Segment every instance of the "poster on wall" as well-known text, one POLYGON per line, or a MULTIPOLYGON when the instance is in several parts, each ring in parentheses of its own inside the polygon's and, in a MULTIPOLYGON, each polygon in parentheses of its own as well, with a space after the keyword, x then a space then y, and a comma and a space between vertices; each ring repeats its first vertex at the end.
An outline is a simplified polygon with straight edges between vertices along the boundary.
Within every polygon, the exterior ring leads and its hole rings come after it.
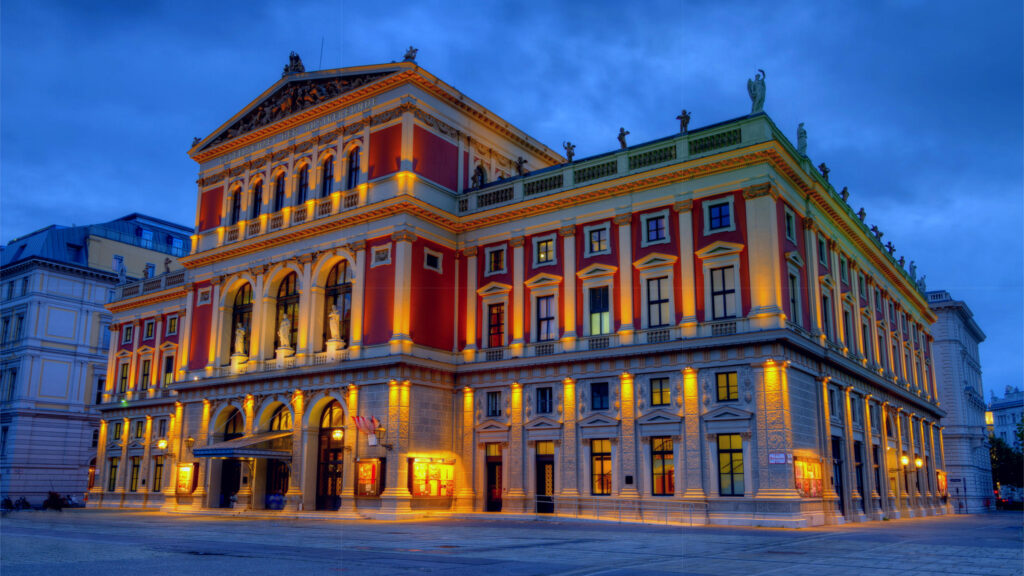
POLYGON ((194 463, 188 464, 180 464, 177 469, 176 488, 176 493, 180 495, 189 495, 194 491, 195 467, 194 463))
POLYGON ((946 496, 948 493, 946 472, 939 470, 937 472, 937 478, 938 490, 939 496, 946 496))
POLYGON ((822 471, 821 462, 796 458, 794 461, 794 471, 796 488, 802 497, 808 498, 815 497, 820 497, 822 493, 822 471))

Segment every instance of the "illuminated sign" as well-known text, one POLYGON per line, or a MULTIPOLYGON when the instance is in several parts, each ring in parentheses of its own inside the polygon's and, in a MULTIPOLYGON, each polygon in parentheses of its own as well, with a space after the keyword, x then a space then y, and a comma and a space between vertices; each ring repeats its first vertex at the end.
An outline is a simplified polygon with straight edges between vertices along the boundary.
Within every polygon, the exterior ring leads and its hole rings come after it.
POLYGON ((195 464, 180 464, 177 469, 176 493, 184 495, 190 494, 194 491, 195 471, 195 464))
POLYGON ((809 460, 805 460, 797 458, 794 462, 795 481, 796 487, 802 497, 812 498, 821 496, 822 492, 822 467, 820 462, 809 460))

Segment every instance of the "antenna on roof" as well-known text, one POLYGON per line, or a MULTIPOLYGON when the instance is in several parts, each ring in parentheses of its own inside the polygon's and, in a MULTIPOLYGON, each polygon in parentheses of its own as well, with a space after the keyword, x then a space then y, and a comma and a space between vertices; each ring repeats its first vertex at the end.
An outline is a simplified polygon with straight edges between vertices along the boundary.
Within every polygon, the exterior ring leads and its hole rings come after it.
POLYGON ((322 70, 322 62, 324 46, 324 37, 322 34, 322 39, 320 56, 320 60, 318 68, 318 70, 322 70))

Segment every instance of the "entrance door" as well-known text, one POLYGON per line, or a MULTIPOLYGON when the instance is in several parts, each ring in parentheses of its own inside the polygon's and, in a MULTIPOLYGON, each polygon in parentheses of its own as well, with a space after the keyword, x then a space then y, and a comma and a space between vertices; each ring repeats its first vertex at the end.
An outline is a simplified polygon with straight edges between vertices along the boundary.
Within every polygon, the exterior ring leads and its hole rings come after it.
POLYGON ((536 456, 536 466, 535 489, 537 497, 536 513, 554 513, 554 460, 552 456, 536 456))
POLYGON ((494 462, 490 456, 486 462, 487 472, 487 488, 486 511, 493 512, 500 512, 502 507, 502 487, 501 483, 502 471, 502 463, 499 455, 494 462))
POLYGON ((843 488, 843 465, 842 454, 843 442, 841 438, 836 436, 832 436, 832 453, 833 469, 832 478, 833 488, 838 497, 838 501, 839 511, 841 515, 845 515, 844 497, 843 488))
POLYGON ((240 488, 241 478, 241 462, 237 459, 225 459, 221 465, 221 481, 220 504, 220 508, 232 508, 232 498, 236 495, 240 488))
POLYGON ((318 444, 318 457, 316 507, 320 510, 338 510, 341 506, 341 498, 343 487, 343 461, 344 451, 343 440, 345 431, 343 427, 343 412, 337 400, 333 400, 325 408, 321 416, 318 444))
POLYGON ((289 476, 289 465, 285 462, 278 460, 267 460, 266 477, 266 485, 265 507, 270 510, 280 510, 284 508, 285 500, 285 496, 288 490, 289 476))

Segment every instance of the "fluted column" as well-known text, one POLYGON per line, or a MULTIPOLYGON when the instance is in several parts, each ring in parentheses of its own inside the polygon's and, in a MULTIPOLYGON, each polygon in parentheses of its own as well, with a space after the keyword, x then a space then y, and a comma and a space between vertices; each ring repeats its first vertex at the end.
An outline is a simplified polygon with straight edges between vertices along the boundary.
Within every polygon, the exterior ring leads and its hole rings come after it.
POLYGON ((681 301, 677 307, 681 314, 680 324, 684 337, 695 337, 697 333, 697 319, 696 312, 697 298, 695 269, 693 251, 694 253, 692 206, 692 200, 682 200, 673 205, 678 214, 678 219, 681 275, 679 281, 681 289, 681 301))
POLYGON ((459 426, 459 434, 461 439, 460 462, 456 469, 456 489, 453 510, 465 512, 473 511, 475 494, 473 487, 474 453, 474 391, 471 387, 467 386, 462 389, 461 408, 459 426))
POLYGON ((577 409, 576 404, 576 385, 573 379, 567 377, 563 379, 562 403, 563 433, 561 451, 562 476, 560 496, 567 497, 579 497, 577 466, 577 445, 576 422, 577 409))
POLYGON ((288 488, 285 497, 285 510, 301 510, 304 499, 303 495, 306 441, 308 436, 308 425, 305 420, 305 401, 302 389, 295 389, 292 394, 291 405, 293 411, 292 428, 292 458, 288 488))
POLYGON ((614 221, 618 228, 619 282, 618 291, 619 295, 620 325, 618 332, 620 344, 627 345, 632 343, 634 335, 633 279, 632 254, 633 250, 631 229, 632 213, 627 213, 615 216, 614 221))
POLYGON ((576 326, 576 252, 575 237, 576 227, 572 224, 559 227, 559 235, 562 239, 563 284, 562 288, 564 307, 563 305, 562 318, 563 325, 562 332, 562 342, 564 350, 574 350, 577 337, 576 326))
POLYGON ((633 484, 622 484, 618 495, 628 498, 635 498, 640 496, 637 487, 637 469, 636 456, 637 448, 636 425, 636 412, 633 375, 624 371, 620 376, 620 401, 621 465, 622 477, 633 476, 633 484))
POLYGON ((525 239, 521 235, 510 238, 510 244, 512 248, 513 278, 513 284, 512 297, 513 301, 512 310, 513 315, 511 319, 512 329, 512 340, 510 344, 511 353, 514 358, 522 355, 525 343, 524 330, 525 319, 529 313, 529 307, 525 305, 524 298, 524 245, 525 239))
POLYGON ((355 278, 352 289, 352 311, 350 325, 350 341, 348 345, 349 357, 354 359, 359 357, 362 346, 363 326, 365 319, 364 301, 365 297, 366 281, 365 257, 366 249, 365 241, 359 240, 349 245, 350 250, 353 254, 355 259, 354 274, 355 278))
POLYGON ((467 259, 467 276, 466 299, 466 330, 465 335, 466 345, 463 351, 464 361, 471 362, 475 359, 475 355, 478 348, 477 343, 477 306, 478 302, 477 289, 477 254, 478 250, 476 246, 469 246, 462 250, 467 259))

